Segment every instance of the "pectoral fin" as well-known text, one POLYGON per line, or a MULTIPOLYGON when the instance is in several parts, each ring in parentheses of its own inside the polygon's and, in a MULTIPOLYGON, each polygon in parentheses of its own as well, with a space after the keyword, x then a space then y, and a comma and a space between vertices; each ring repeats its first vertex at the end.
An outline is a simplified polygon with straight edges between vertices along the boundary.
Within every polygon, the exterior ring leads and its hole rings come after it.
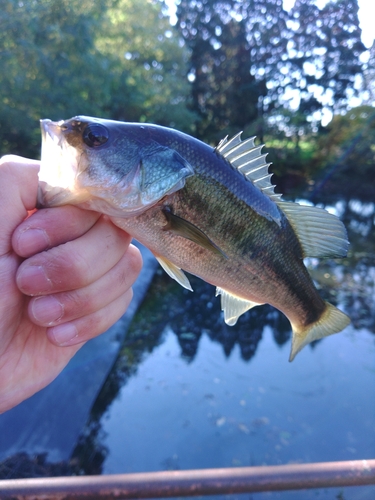
POLYGON ((159 263, 167 274, 172 278, 176 280, 180 285, 189 290, 193 292, 193 290, 187 277, 183 271, 170 261, 163 257, 155 255, 155 256, 159 263))
POLYGON ((167 225, 163 229, 190 240, 204 248, 217 254, 219 254, 227 258, 224 252, 214 243, 210 239, 206 234, 194 225, 186 220, 172 213, 168 208, 164 208, 163 213, 167 220, 167 225))
POLYGON ((239 317, 244 313, 252 308, 261 304, 240 298, 225 290, 218 287, 216 289, 216 296, 221 295, 221 308, 224 312, 224 317, 225 323, 231 326, 235 325, 239 317))

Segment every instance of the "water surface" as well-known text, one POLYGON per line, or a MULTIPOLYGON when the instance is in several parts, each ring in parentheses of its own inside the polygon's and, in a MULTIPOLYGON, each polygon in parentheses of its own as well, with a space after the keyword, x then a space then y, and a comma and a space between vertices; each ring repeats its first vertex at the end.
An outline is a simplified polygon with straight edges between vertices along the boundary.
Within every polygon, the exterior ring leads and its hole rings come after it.
MULTIPOLYGON (((81 461, 84 450, 83 468, 87 473, 100 472, 105 474, 148 471, 300 463, 375 458, 375 314, 373 232, 374 209, 352 202, 338 206, 349 228, 351 247, 348 259, 319 261, 311 258, 307 263, 322 296, 348 313, 353 323, 344 331, 308 346, 289 364, 290 326, 284 316, 270 306, 260 306, 243 315, 234 328, 223 323, 219 299, 214 297, 214 288, 192 277, 193 294, 183 289, 160 271, 155 277, 151 288, 130 329, 116 363, 95 405, 76 452, 81 461)), ((375 499, 375 487, 321 489, 302 492, 278 492, 248 495, 243 498, 295 499, 299 498, 350 499, 375 499)))

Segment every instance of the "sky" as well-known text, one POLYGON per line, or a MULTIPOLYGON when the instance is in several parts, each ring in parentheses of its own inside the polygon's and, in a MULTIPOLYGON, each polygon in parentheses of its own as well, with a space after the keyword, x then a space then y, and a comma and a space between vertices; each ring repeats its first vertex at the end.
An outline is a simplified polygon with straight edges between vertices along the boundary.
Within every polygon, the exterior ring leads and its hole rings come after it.
POLYGON ((375 4, 374 0, 358 0, 359 10, 358 14, 360 22, 360 26, 362 30, 362 41, 367 48, 370 48, 374 40, 375 36, 374 24, 375 10, 375 4))
MULTIPOLYGON (((360 22, 360 26, 362 30, 362 41, 368 49, 370 48, 374 40, 375 36, 374 22, 375 14, 375 0, 358 0, 359 10, 358 16, 360 22)), ((171 20, 174 25, 175 20, 176 0, 165 0, 170 10, 171 20)), ((284 7, 288 9, 292 7, 295 0, 284 0, 284 7)), ((317 0, 317 4, 320 6, 325 4, 327 0, 317 0)))

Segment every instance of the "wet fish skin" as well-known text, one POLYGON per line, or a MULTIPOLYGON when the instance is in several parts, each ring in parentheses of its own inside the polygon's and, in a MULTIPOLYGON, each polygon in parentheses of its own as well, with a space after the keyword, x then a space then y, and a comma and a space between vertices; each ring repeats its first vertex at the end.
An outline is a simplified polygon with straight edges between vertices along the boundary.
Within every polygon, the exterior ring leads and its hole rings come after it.
POLYGON ((58 124, 42 120, 42 128, 45 160, 42 153, 41 186, 39 200, 44 207, 72 203, 110 215, 114 223, 128 232, 151 250, 169 274, 189 289, 189 283, 182 269, 196 275, 218 287, 227 324, 234 324, 240 314, 256 305, 268 303, 282 311, 292 323, 293 332, 291 360, 307 342, 342 330, 349 322, 348 317, 320 297, 303 263, 306 248, 322 253, 320 244, 302 233, 309 220, 318 230, 312 238, 322 231, 318 221, 329 231, 321 238, 332 253, 344 255, 347 247, 345 230, 329 214, 282 202, 262 177, 258 178, 256 172, 268 167, 255 149, 235 140, 233 149, 228 141, 217 148, 213 148, 183 133, 155 125, 126 123, 83 117, 76 117, 58 124), (61 171, 70 157, 71 180, 61 189, 57 178, 54 187, 42 180, 58 151, 61 171), (248 174, 242 172, 248 165, 241 160, 243 155, 248 163, 257 162, 254 171, 248 174), (90 131, 98 136, 99 145, 91 144, 90 131), (47 142, 51 148, 47 155, 47 142))

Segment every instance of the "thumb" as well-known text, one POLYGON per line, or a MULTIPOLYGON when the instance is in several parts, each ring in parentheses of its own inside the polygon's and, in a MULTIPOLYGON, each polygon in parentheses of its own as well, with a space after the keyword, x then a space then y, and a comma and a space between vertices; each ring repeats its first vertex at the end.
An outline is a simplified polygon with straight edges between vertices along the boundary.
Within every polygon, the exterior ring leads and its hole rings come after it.
POLYGON ((35 208, 37 196, 39 163, 40 162, 12 155, 8 155, 0 158, 0 256, 11 250, 11 239, 14 229, 26 218, 28 210, 35 208))

